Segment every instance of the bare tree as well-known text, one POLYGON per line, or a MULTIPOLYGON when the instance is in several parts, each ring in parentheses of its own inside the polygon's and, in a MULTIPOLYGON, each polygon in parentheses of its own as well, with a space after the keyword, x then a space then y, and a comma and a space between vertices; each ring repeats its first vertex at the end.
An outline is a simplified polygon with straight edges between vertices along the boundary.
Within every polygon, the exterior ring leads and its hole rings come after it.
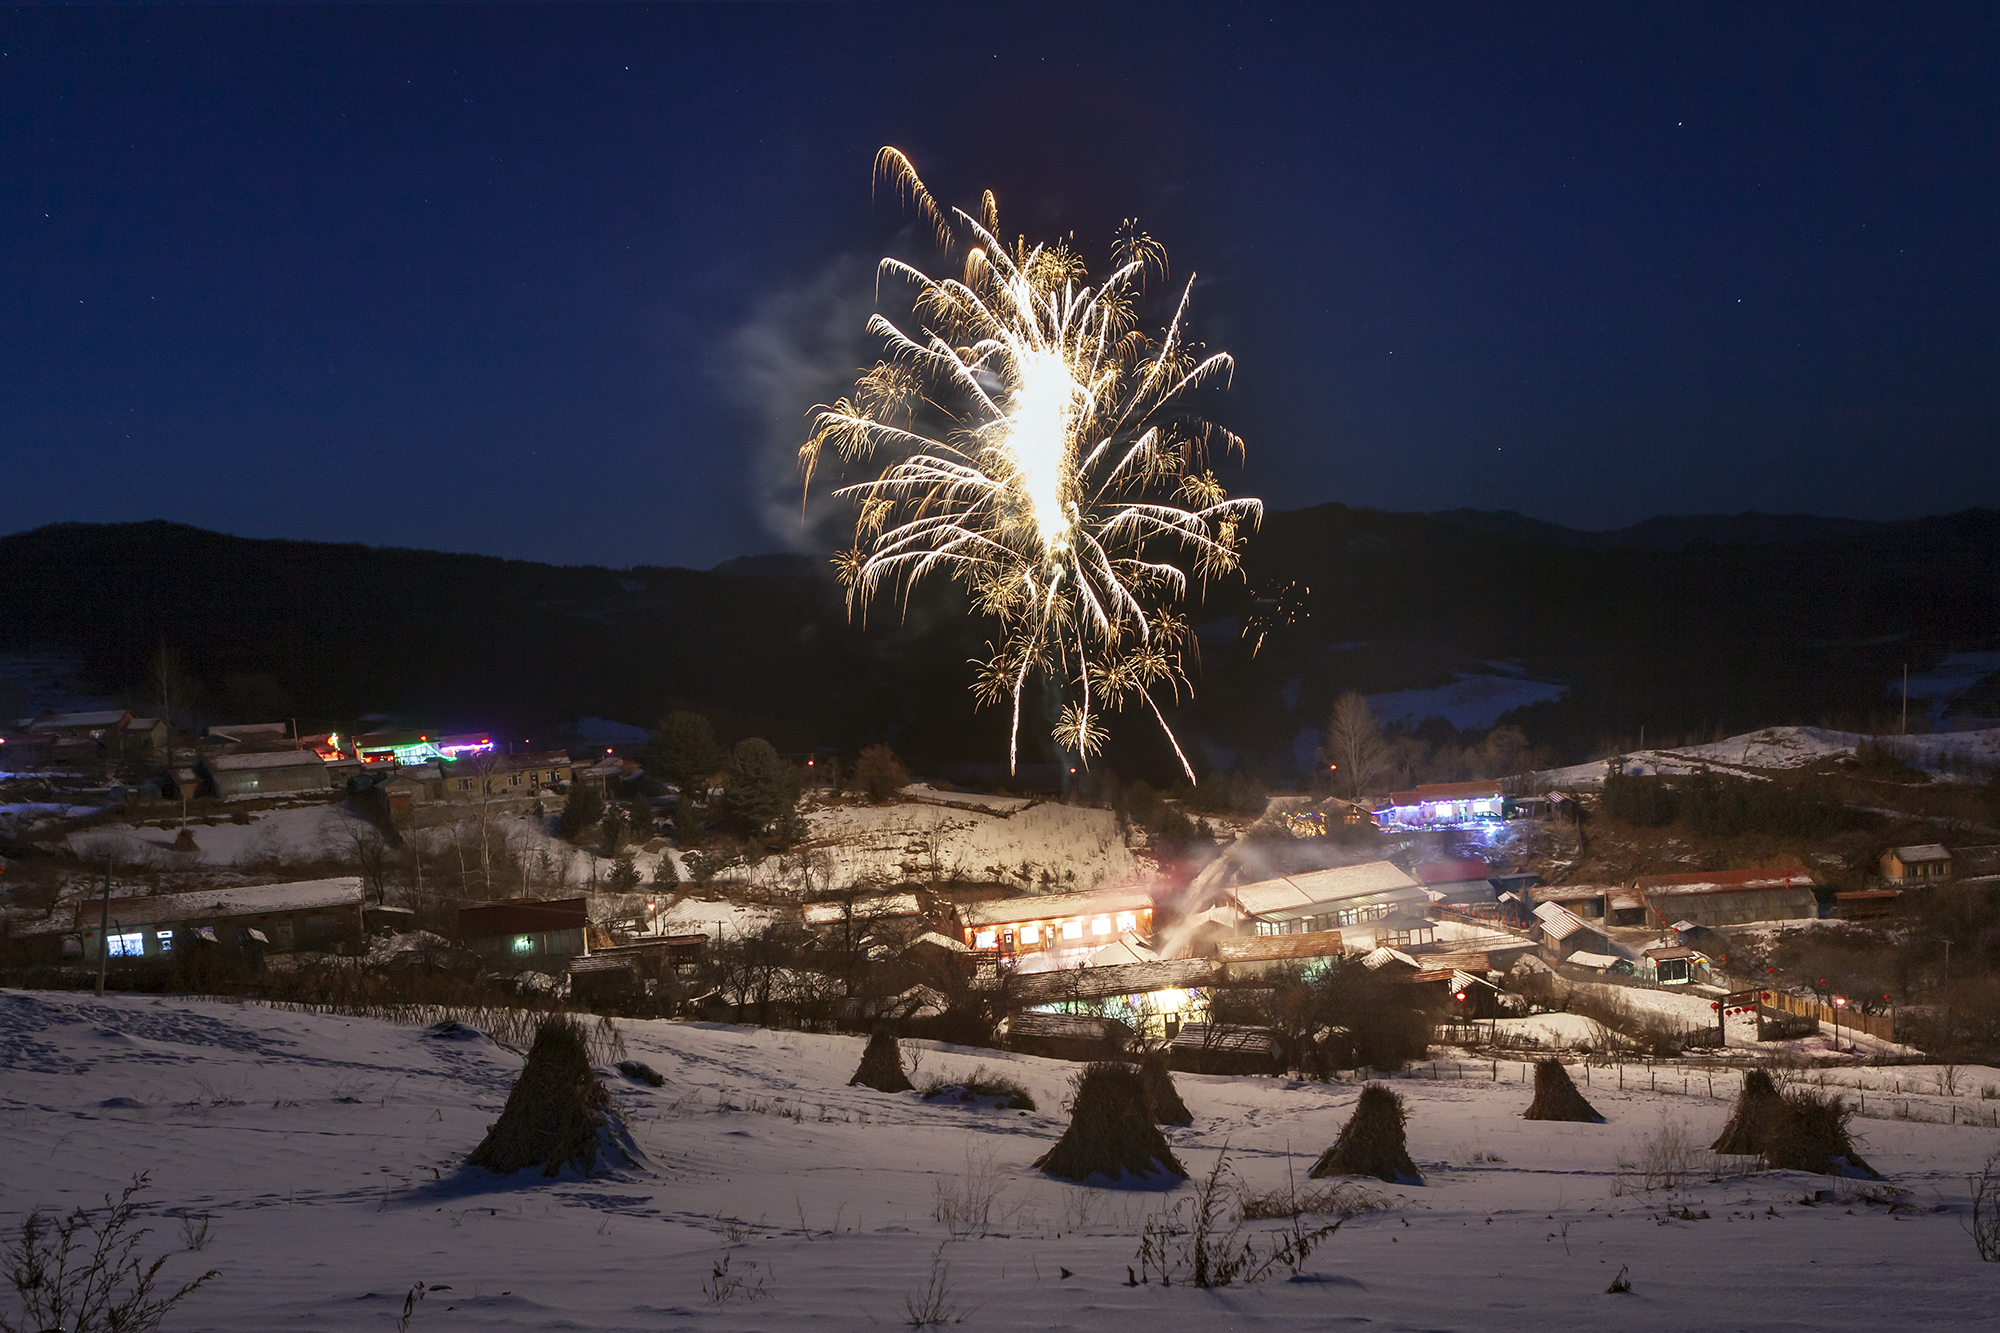
POLYGON ((1337 767, 1335 774, 1336 788, 1347 792, 1350 798, 1357 799, 1366 794, 1373 781, 1386 770, 1389 757, 1388 748, 1364 697, 1353 690, 1339 696, 1328 728, 1326 749, 1331 760, 1337 767))

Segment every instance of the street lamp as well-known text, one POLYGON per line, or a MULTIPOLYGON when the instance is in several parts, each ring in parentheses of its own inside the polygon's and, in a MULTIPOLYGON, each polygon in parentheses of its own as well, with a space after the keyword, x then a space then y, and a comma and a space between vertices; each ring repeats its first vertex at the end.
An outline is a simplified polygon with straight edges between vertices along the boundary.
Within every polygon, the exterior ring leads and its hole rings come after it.
POLYGON ((1835 1036, 1834 1049, 1837 1054, 1840 1050, 1839 1035, 1839 1028, 1840 1012, 1848 1004, 1845 996, 1834 996, 1835 1014, 1835 1036))

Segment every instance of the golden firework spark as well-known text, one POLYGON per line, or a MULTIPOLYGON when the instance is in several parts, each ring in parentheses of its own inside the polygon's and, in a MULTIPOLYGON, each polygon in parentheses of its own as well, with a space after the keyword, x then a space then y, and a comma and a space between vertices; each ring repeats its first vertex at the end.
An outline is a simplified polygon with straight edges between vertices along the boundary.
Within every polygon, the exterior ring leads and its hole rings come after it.
POLYGON ((935 279, 907 263, 885 258, 879 275, 908 281, 914 292, 915 335, 878 313, 867 327, 885 342, 888 357, 861 376, 850 396, 815 409, 814 429, 799 454, 807 485, 829 447, 845 462, 881 469, 833 492, 857 503, 855 546, 835 558, 853 610, 937 572, 959 582, 999 628, 974 687, 979 704, 1011 703, 1010 772, 1017 764, 1023 693, 1036 677, 1053 682, 1064 700, 1052 739, 1087 762, 1104 741, 1103 714, 1143 700, 1192 780, 1193 774, 1154 696, 1189 687, 1181 658, 1191 639, 1186 619, 1173 610, 1192 577, 1205 582, 1236 569, 1245 532, 1261 521, 1261 501, 1228 498, 1209 465, 1213 449, 1242 451, 1242 439, 1191 414, 1183 401, 1190 390, 1234 370, 1227 353, 1201 354, 1181 333, 1193 276, 1165 327, 1150 335, 1136 328, 1138 299, 1149 274, 1165 279, 1165 249, 1127 221, 1114 247, 1112 272, 1094 284, 1083 260, 1064 244, 1001 243, 995 198, 985 193, 979 216, 939 208, 904 154, 885 147, 876 171, 931 226, 947 253, 963 250, 961 275, 935 279))

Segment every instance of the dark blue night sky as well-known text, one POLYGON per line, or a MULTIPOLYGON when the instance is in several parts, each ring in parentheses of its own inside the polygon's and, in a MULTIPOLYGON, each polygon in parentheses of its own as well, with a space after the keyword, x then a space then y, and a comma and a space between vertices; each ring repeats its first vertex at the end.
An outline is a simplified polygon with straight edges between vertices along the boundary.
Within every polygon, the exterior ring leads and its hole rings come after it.
POLYGON ((990 184, 1010 229, 1068 233, 1095 259, 1128 214, 1168 244, 1177 271, 1198 270, 1194 331, 1240 360, 1234 387, 1211 411, 1249 437, 1249 468, 1230 483, 1281 508, 1332 500, 1397 509, 1508 508, 1584 528, 1616 527, 1656 513, 1762 510, 1895 518, 2000 502, 2000 16, 1994 6, 1127 6, 862 4, 387 8, 13 9, 0 22, 0 528, 160 517, 238 533, 433 547, 574 563, 705 565, 800 540, 792 451, 811 408, 863 361, 874 257, 897 245, 907 219, 869 187, 875 148, 905 147, 940 196, 965 203, 990 184))

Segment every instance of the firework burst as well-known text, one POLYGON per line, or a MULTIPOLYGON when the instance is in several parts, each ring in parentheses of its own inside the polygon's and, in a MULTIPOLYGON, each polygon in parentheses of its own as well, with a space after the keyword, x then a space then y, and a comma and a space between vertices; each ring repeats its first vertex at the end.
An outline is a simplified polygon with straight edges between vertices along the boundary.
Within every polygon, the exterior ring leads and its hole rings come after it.
POLYGON ((835 558, 853 612, 936 573, 959 582, 998 629, 974 686, 980 705, 1010 704, 1009 771, 1017 764, 1023 697, 1032 680, 1048 680, 1063 697, 1053 740, 1087 762, 1105 740, 1105 716, 1141 702, 1158 722, 1190 778, 1194 777, 1155 696, 1189 688, 1182 655, 1192 646, 1187 620, 1175 610, 1191 579, 1205 582, 1237 569, 1241 543, 1263 514, 1259 500, 1228 497, 1209 464, 1215 452, 1242 451, 1240 438, 1193 415, 1184 402, 1191 390, 1233 371, 1227 353, 1202 354, 1182 336, 1191 276, 1168 323, 1153 335, 1138 329, 1137 306, 1146 280, 1166 278, 1165 249, 1129 222, 1120 230, 1110 273, 1094 283, 1082 258, 1064 244, 1002 243, 994 196, 985 194, 979 216, 939 208, 903 153, 885 147, 876 171, 933 230, 946 255, 962 254, 959 276, 935 278, 897 259, 882 260, 879 277, 907 282, 913 291, 914 333, 877 313, 868 324, 888 353, 843 399, 816 409, 812 434, 799 453, 807 487, 827 451, 871 476, 833 491, 857 504, 855 546, 835 558))

